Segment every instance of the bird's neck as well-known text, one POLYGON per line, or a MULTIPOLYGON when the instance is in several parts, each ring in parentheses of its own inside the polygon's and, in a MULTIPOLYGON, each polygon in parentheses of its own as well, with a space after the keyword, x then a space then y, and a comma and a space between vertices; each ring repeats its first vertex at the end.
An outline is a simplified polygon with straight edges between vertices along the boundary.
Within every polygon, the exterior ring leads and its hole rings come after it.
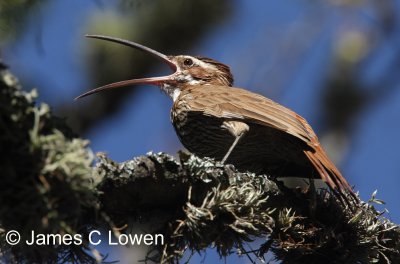
POLYGON ((161 88, 161 90, 167 94, 173 101, 174 102, 176 101, 179 96, 181 92, 181 89, 179 87, 168 84, 163 84, 161 88))

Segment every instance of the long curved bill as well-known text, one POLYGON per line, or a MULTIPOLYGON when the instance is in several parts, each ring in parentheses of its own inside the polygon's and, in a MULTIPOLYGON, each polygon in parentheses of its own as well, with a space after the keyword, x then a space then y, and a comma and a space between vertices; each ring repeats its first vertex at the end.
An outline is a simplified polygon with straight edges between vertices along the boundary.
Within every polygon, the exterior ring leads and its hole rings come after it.
MULTIPOLYGON (((174 74, 170 74, 172 75, 157 77, 146 78, 127 80, 109 84, 89 91, 75 98, 75 100, 106 90, 116 88, 142 84, 160 85, 164 82, 171 80, 174 74)), ((147 47, 137 43, 118 38, 111 37, 107 36, 97 35, 86 35, 86 37, 99 39, 114 42, 141 50, 152 55, 166 63, 175 73, 177 70, 177 65, 167 56, 159 52, 147 47)))

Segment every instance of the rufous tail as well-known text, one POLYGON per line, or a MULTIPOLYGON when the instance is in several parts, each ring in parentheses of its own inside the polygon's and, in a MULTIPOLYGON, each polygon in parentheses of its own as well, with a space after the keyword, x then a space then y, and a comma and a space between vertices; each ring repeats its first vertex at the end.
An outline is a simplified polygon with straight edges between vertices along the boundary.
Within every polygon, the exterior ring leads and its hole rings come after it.
POLYGON ((336 167, 328 157, 322 147, 318 147, 315 151, 306 150, 304 152, 315 168, 318 172, 321 178, 335 194, 337 194, 340 200, 344 201, 348 205, 354 204, 358 204, 359 200, 357 196, 354 192, 352 188, 347 181, 336 167), (345 193, 350 194, 346 195, 345 193))

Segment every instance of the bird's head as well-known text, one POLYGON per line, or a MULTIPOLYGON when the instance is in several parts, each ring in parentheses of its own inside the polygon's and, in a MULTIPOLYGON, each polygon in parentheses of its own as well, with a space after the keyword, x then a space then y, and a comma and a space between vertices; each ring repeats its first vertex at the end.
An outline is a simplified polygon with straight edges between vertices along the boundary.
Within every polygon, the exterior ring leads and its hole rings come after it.
POLYGON ((98 35, 87 35, 87 37, 105 40, 129 46, 146 52, 165 62, 174 72, 172 74, 165 76, 126 80, 106 85, 89 91, 77 97, 77 99, 96 93, 106 90, 121 87, 144 84, 157 85, 174 100, 175 100, 181 91, 192 86, 199 85, 209 85, 232 86, 233 82, 233 77, 228 66, 209 58, 197 56, 180 55, 174 56, 168 56, 142 45, 122 39, 98 35))

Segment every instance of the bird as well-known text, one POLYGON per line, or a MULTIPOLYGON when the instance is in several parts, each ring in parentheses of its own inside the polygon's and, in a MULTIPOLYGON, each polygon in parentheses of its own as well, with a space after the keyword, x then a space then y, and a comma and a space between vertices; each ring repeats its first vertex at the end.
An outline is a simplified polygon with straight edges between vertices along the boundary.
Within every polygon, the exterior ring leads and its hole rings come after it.
POLYGON ((131 47, 145 52, 157 58, 168 65, 174 73, 164 76, 126 80, 113 83, 91 90, 75 98, 77 99, 110 89, 136 85, 156 85, 173 100, 171 111, 171 121, 181 142, 189 151, 198 156, 212 158, 223 163, 232 164, 240 171, 247 171, 259 174, 273 175, 275 177, 298 177, 318 179, 322 179, 339 200, 348 204, 359 201, 350 185, 327 155, 320 143, 317 136, 311 127, 303 117, 286 107, 268 98, 245 89, 233 87, 234 79, 229 66, 210 58, 199 56, 182 55, 168 56, 141 44, 118 38, 101 35, 86 35, 86 37, 108 41, 131 47))

